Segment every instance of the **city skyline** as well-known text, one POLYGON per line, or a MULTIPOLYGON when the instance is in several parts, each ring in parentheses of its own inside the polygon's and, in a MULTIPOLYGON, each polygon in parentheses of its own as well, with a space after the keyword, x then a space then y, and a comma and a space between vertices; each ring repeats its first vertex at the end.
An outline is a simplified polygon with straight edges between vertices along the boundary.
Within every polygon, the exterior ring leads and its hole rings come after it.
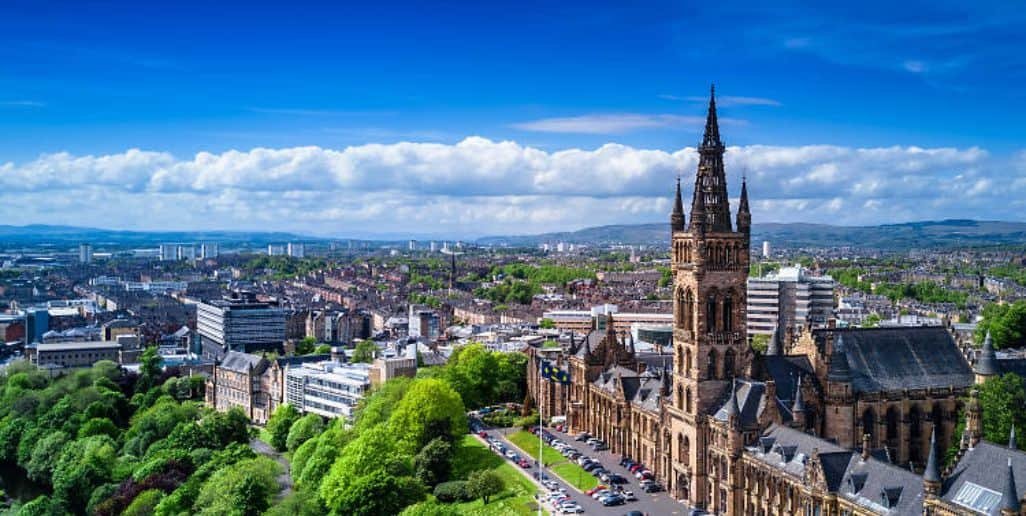
POLYGON ((517 234, 567 230, 606 224, 662 221, 669 211, 674 177, 694 169, 709 83, 717 82, 721 121, 729 131, 727 161, 730 196, 737 198, 742 173, 748 176, 755 222, 824 222, 853 225, 954 218, 1020 220, 1026 188, 1026 151, 1015 125, 1024 113, 1022 94, 1013 86, 1022 74, 1020 15, 985 6, 935 5, 927 15, 896 7, 855 13, 797 7, 739 12, 657 3, 597 12, 573 5, 533 9, 478 5, 429 14, 399 3, 374 10, 348 7, 279 11, 195 6, 177 13, 159 13, 142 6, 99 14, 82 7, 59 9, 44 18, 32 3, 5 7, 5 71, 0 74, 0 197, 7 224, 68 224, 126 229, 277 230, 332 237, 371 227, 382 233, 517 234))

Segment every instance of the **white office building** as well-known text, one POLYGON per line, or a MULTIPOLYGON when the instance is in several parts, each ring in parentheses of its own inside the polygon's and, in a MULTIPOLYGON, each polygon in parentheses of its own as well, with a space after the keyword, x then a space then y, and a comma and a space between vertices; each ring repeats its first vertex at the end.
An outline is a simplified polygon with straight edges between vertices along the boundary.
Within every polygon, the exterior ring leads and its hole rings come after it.
POLYGON ((291 405, 301 412, 312 413, 331 418, 343 417, 351 419, 356 406, 370 386, 370 364, 359 363, 345 364, 329 361, 314 363, 309 363, 291 367, 287 371, 285 385, 285 402, 291 405))
POLYGON ((89 244, 84 243, 79 245, 79 264, 88 264, 92 263, 93 259, 93 247, 89 244))
POLYGON ((800 266, 783 268, 760 278, 749 278, 747 285, 747 331, 749 335, 763 334, 771 336, 778 326, 783 329, 791 328, 796 332, 801 328, 824 326, 833 315, 835 282, 830 276, 814 276, 806 269, 800 266))
POLYGON ((305 258, 305 245, 302 243, 296 243, 292 242, 287 244, 287 255, 291 257, 298 258, 305 258))

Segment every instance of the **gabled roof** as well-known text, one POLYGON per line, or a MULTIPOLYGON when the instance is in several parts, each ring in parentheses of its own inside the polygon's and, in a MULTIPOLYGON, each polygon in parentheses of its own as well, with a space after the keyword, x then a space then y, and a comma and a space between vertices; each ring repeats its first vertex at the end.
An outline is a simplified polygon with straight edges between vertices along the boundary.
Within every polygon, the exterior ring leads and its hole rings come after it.
POLYGON ((267 360, 259 356, 235 351, 229 351, 222 360, 219 366, 220 368, 242 373, 248 372, 251 367, 255 374, 260 374, 266 369, 269 364, 267 360))
POLYGON ((852 453, 844 475, 838 487, 838 495, 854 502, 879 514, 908 515, 923 515, 923 501, 924 497, 922 477, 908 470, 874 458, 863 460, 859 454, 852 453))
MULTIPOLYGON (((749 428, 757 425, 759 417, 766 408, 766 383, 745 379, 738 379, 736 384, 735 396, 738 410, 738 422, 742 428, 749 428)), ((713 415, 715 419, 726 422, 729 418, 731 407, 730 388, 725 393, 725 399, 713 415)), ((781 405, 779 400, 771 400, 777 404, 782 414, 788 414, 787 408, 781 405)))
MULTIPOLYGON (((973 384, 974 378, 973 373, 950 334, 943 327, 900 327, 890 328, 817 330, 816 334, 820 337, 832 332, 836 342, 841 341, 843 346, 835 346, 835 353, 843 352, 851 372, 852 387, 855 392, 868 393, 907 389, 967 387, 973 384)), ((842 358, 836 356, 831 358, 831 363, 842 358)))

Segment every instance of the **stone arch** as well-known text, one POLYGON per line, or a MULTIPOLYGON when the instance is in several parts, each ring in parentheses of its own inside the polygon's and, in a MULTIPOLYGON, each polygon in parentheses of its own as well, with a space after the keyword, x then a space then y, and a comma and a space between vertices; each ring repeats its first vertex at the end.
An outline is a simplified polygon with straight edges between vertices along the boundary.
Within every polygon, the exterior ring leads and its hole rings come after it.
POLYGON ((727 349, 724 354, 723 363, 723 375, 728 378, 736 376, 735 370, 735 353, 733 349, 727 349))
POLYGON ((690 388, 685 389, 685 409, 688 413, 692 412, 693 406, 693 399, 692 394, 690 388))
POLYGON ((677 391, 677 409, 683 409, 684 407, 685 399, 684 390, 682 386, 678 384, 677 391))
POLYGON ((684 297, 684 303, 683 326, 685 330, 693 331, 695 324, 694 320, 695 316, 694 304, 695 304, 693 292, 689 288, 685 290, 684 297))
POLYGON ((900 430, 900 412, 897 407, 892 405, 886 410, 885 420, 886 442, 888 447, 896 450, 899 444, 900 430))
POLYGON ((722 327, 724 331, 732 331, 734 319, 733 315, 734 305, 734 295, 729 291, 725 296, 722 303, 722 327))
POLYGON ((685 376, 690 376, 690 372, 692 369, 692 357, 690 349, 685 349, 684 354, 684 372, 685 376))

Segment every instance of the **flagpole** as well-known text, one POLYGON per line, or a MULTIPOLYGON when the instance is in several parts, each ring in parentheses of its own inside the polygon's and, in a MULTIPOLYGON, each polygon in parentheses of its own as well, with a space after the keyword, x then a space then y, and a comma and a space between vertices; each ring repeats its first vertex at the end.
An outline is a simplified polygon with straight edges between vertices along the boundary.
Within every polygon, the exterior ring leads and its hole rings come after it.
MULTIPOLYGON (((543 411, 544 403, 541 398, 543 398, 541 390, 542 380, 541 368, 538 371, 538 382, 539 412, 538 430, 537 432, 539 439, 539 450, 538 465, 539 463, 538 478, 539 482, 543 481, 544 468, 543 455, 543 428, 542 424, 544 420, 543 417, 543 411)), ((538 515, 542 516, 543 512, 541 500, 539 497, 538 506, 538 515)), ((542 364, 543 368, 545 363, 543 359, 542 364)))

